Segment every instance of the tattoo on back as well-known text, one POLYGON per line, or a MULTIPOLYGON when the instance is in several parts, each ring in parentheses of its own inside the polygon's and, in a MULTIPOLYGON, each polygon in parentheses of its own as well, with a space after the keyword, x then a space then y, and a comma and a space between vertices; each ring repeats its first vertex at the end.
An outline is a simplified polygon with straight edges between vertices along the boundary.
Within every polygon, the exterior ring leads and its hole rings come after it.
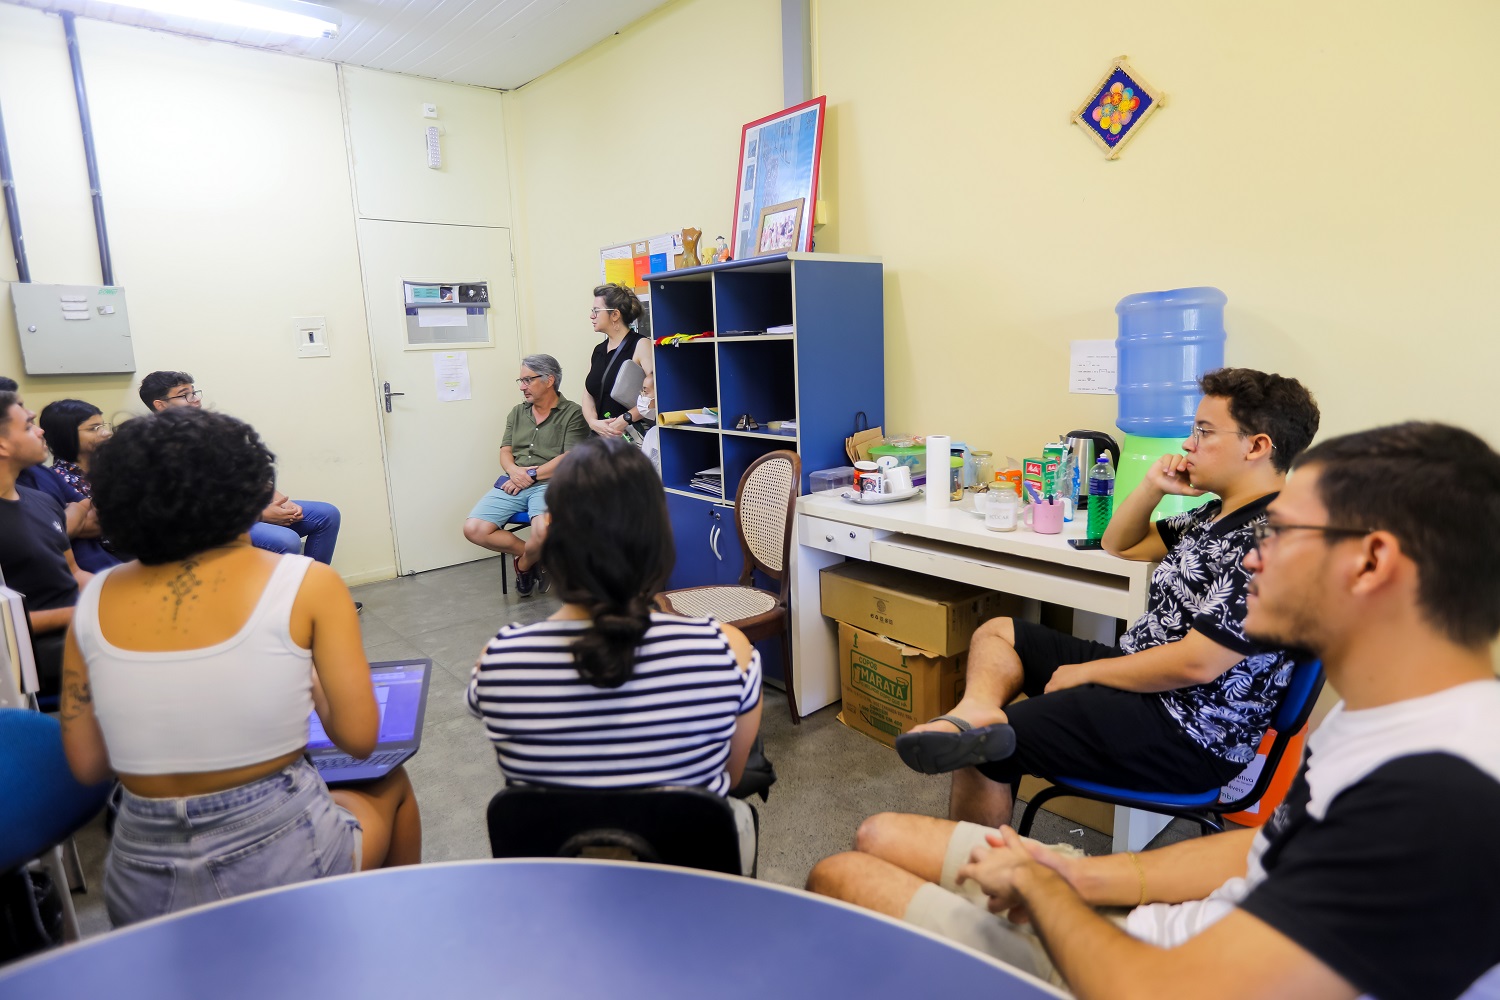
POLYGON ((177 577, 167 583, 171 594, 162 596, 165 603, 175 597, 175 603, 172 609, 172 622, 176 622, 185 601, 196 601, 198 597, 195 591, 203 585, 195 571, 198 565, 198 558, 190 558, 184 561, 182 570, 177 577))

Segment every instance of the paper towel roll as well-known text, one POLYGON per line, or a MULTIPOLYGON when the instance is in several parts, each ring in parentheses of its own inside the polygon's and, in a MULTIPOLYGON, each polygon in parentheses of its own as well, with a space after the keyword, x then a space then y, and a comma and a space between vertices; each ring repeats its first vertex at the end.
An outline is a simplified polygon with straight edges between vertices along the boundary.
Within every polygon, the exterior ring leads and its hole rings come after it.
POLYGON ((946 510, 949 503, 950 465, 950 450, 951 438, 947 435, 928 435, 925 440, 926 444, 926 472, 925 501, 928 508, 946 510))

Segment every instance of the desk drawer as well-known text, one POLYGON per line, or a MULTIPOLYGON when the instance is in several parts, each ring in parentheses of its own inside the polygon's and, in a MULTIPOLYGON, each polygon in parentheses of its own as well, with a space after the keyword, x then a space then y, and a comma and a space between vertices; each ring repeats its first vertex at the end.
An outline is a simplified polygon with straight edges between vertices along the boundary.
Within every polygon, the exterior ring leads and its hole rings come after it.
POLYGON ((798 521, 798 540, 803 545, 866 561, 870 559, 870 548, 876 532, 871 528, 799 514, 798 521))

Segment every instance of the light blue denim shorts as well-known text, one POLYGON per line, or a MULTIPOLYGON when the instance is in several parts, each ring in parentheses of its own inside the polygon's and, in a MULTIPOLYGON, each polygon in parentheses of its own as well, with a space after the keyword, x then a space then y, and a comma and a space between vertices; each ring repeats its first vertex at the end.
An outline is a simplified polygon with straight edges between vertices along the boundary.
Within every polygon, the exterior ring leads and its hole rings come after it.
POLYGON ((354 815, 336 804, 315 768, 303 758, 280 771, 241 787, 205 795, 170 799, 142 798, 123 789, 111 849, 105 865, 104 890, 107 913, 115 927, 256 891, 356 871, 361 848, 361 828, 354 815))
POLYGON ((547 511, 545 496, 548 482, 541 482, 524 489, 518 494, 512 495, 497 487, 492 488, 478 501, 467 517, 488 521, 503 528, 515 514, 526 512, 534 519, 547 511))

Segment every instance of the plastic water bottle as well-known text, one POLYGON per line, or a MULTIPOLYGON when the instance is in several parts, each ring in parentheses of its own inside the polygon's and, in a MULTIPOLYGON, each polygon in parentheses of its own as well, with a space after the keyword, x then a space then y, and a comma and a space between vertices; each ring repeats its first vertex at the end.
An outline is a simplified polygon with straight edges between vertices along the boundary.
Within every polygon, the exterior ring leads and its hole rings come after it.
POLYGON ((1191 432, 1200 395, 1197 382, 1205 372, 1224 366, 1224 313, 1227 297, 1215 287, 1195 287, 1129 295, 1114 307, 1118 316, 1117 369, 1118 427, 1128 435, 1157 438, 1184 438, 1191 432))
POLYGON ((1087 528, 1086 533, 1089 539, 1101 539, 1111 518, 1115 479, 1115 473, 1108 455, 1100 455, 1089 475, 1088 488, 1087 528))

